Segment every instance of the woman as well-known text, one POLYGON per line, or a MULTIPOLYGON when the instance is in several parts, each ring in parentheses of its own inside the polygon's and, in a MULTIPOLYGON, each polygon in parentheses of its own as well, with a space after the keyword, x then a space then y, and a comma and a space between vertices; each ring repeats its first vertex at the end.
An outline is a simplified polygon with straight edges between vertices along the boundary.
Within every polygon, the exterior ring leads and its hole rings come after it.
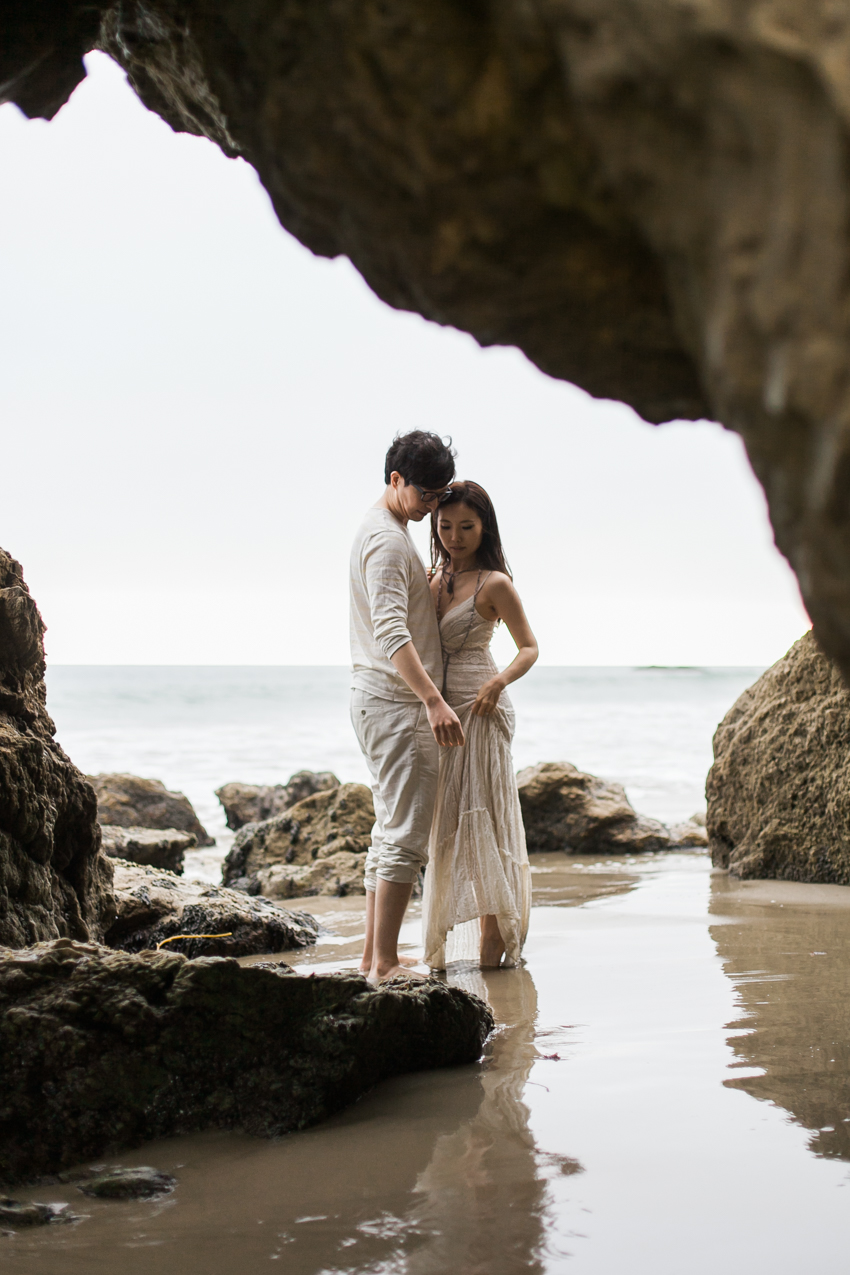
POLYGON ((465 734, 464 747, 441 749, 438 791, 431 835, 423 905, 425 960, 434 969, 445 968, 447 936, 452 959, 474 956, 475 947, 482 968, 518 964, 527 930, 530 906, 530 878, 524 832, 510 748, 516 718, 504 688, 529 671, 539 652, 503 553, 494 508, 485 490, 471 480, 451 484, 432 516, 432 560, 431 585, 443 647, 443 695, 460 718, 465 734), (504 621, 519 650, 512 663, 500 674, 488 648, 498 622, 504 621))

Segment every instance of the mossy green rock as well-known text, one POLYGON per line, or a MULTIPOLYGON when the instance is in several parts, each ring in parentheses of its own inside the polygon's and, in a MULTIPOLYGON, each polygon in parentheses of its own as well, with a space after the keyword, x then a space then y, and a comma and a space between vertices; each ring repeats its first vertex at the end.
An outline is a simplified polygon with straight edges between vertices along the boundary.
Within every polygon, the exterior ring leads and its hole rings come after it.
POLYGON ((284 965, 242 966, 228 957, 191 960, 173 952, 130 954, 60 939, 22 951, 0 950, 0 1181, 7 1183, 30 1179, 149 1139, 212 1127, 236 1129, 259 1135, 278 1135, 310 1125, 348 1105, 382 1079, 400 1073, 474 1062, 494 1021, 488 1007, 476 997, 436 981, 399 980, 375 990, 358 974, 299 977, 284 965))

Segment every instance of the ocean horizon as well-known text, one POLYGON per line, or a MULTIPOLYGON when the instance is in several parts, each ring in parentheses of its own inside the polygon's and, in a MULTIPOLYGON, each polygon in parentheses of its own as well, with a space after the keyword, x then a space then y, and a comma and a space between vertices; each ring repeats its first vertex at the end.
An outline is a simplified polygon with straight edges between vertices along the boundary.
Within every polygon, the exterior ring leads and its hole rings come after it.
MULTIPOLYGON (((157 779, 187 795, 217 844, 188 856, 187 873, 218 881, 221 861, 232 840, 214 790, 227 782, 282 783, 298 769, 331 770, 343 781, 368 782, 368 774, 348 719, 349 668, 337 665, 50 665, 47 673, 48 709, 57 725, 57 739, 84 773, 126 772, 157 779)), ((541 761, 569 761, 581 769, 621 783, 637 811, 672 823, 704 808, 704 782, 712 760, 711 740, 716 726, 744 689, 764 671, 761 667, 697 666, 549 666, 538 666, 508 690, 518 715, 513 750, 517 770, 541 761)))

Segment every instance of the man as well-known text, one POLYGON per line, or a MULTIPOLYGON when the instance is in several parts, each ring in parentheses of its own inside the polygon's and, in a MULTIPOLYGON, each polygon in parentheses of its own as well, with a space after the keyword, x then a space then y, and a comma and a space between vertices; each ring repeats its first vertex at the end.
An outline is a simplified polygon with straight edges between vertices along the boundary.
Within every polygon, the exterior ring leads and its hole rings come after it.
POLYGON ((463 732, 458 718, 437 689, 443 671, 439 631, 424 565, 406 528, 409 521, 419 522, 436 508, 440 496, 454 476, 454 452, 435 434, 415 430, 394 440, 385 458, 385 493, 368 513, 355 538, 351 558, 352 722, 371 774, 376 817, 365 873, 367 908, 366 937, 361 970, 375 983, 403 972, 398 957, 398 936, 414 883, 426 861, 437 782, 440 746, 463 745, 463 732))

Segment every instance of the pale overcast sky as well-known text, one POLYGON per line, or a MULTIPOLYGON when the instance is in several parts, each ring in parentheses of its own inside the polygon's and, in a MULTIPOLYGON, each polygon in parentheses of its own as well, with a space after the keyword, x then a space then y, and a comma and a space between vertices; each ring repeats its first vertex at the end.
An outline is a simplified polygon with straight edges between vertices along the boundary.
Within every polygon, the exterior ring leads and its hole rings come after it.
POLYGON ((768 664, 808 626, 792 574, 773 544, 763 499, 737 437, 709 423, 649 427, 622 405, 599 401, 542 375, 514 349, 480 350, 472 338, 393 311, 378 302, 348 262, 316 259, 280 228, 253 170, 202 139, 175 134, 135 98, 120 70, 103 55, 90 56, 88 77, 52 123, 29 122, 11 105, 0 108, 0 170, 3 174, 0 338, 3 481, 0 544, 20 559, 48 626, 48 657, 56 663, 347 663, 347 563, 350 540, 365 508, 381 494, 383 455, 395 431, 421 426, 454 436, 459 475, 482 481, 494 498, 517 581, 547 664, 768 664))

